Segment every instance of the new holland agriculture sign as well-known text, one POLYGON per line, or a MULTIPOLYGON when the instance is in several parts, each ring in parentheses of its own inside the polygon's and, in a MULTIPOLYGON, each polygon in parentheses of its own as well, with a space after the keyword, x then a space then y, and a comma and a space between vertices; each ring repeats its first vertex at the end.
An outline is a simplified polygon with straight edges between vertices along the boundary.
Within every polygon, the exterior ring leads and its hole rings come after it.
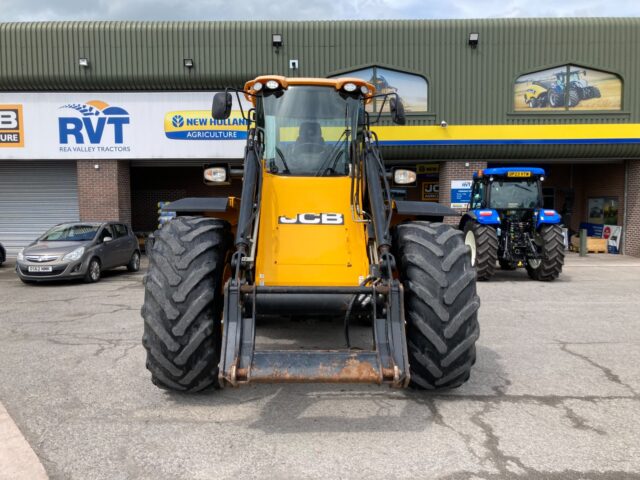
MULTIPOLYGON (((229 119, 221 121, 212 119, 210 108, 214 92, 115 93, 111 92, 67 92, 63 93, 0 93, 0 147, 0 159, 89 159, 112 158, 129 159, 178 158, 242 158, 244 150, 247 126, 236 103, 229 119)), ((250 105, 242 103, 246 113, 250 105)))
POLYGON ((183 110, 179 111, 169 112, 165 115, 164 128, 166 137, 173 140, 246 140, 247 136, 247 122, 242 116, 240 112, 234 112, 229 119, 223 120, 212 119, 210 110, 196 110, 194 111, 183 110))

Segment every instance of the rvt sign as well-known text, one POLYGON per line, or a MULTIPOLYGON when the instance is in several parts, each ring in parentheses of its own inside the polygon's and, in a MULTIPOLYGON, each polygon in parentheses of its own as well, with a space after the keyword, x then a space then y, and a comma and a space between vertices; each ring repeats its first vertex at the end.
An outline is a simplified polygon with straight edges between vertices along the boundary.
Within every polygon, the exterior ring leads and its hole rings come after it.
MULTIPOLYGON (((59 134, 59 141, 60 145, 74 144, 79 145, 89 144, 94 145, 99 145, 103 143, 109 145, 122 145, 124 141, 124 126, 130 123, 129 113, 121 107, 111 106, 104 102, 97 100, 93 100, 82 104, 67 104, 60 108, 76 111, 74 116, 62 116, 58 118, 59 134)), ((99 148, 100 152, 105 148, 111 151, 108 147, 99 148)), ((128 147, 117 148, 128 151, 128 147)), ((62 146, 60 150, 67 150, 62 146)))

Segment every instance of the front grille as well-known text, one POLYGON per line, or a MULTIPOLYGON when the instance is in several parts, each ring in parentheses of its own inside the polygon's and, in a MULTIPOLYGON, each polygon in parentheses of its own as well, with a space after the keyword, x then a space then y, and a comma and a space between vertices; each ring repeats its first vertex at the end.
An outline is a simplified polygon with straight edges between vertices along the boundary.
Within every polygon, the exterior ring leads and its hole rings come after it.
POLYGON ((58 275, 62 273, 65 269, 67 265, 63 265, 59 266, 54 266, 51 272, 29 272, 27 266, 20 266, 20 270, 23 275, 35 277, 44 277, 58 275))
POLYGON ((25 259, 32 262, 42 263, 45 262, 49 262, 57 260, 59 258, 58 256, 50 255, 25 255, 25 259))

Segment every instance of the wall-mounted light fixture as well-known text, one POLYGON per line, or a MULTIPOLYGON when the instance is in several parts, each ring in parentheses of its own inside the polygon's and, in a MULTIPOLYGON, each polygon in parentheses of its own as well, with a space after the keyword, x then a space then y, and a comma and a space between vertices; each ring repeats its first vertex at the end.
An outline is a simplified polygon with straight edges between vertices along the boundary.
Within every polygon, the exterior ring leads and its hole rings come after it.
POLYGON ((282 47, 283 45, 283 38, 282 34, 272 34, 272 46, 278 48, 282 47))
POLYGON ((189 58, 185 58, 183 61, 183 63, 184 67, 189 68, 189 69, 194 67, 194 63, 193 59, 189 58))
POLYGON ((472 48, 476 48, 478 46, 479 40, 479 33, 475 32, 471 33, 469 33, 468 41, 468 45, 472 48))
POLYGON ((84 68, 88 68, 89 66, 89 62, 88 58, 86 58, 82 57, 84 58, 79 58, 78 63, 79 66, 84 68))

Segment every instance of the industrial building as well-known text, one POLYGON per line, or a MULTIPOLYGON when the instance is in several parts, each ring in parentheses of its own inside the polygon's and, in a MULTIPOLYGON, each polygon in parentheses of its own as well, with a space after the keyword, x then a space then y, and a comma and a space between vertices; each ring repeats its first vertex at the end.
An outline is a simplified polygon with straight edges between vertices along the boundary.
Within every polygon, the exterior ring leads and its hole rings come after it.
POLYGON ((241 88, 245 81, 262 74, 308 77, 356 76, 370 81, 382 92, 397 91, 408 115, 405 126, 392 126, 385 106, 375 101, 368 107, 372 118, 381 115, 376 130, 388 166, 409 165, 418 171, 417 185, 399 193, 410 199, 438 202, 463 209, 472 172, 493 165, 522 164, 545 167, 544 207, 558 209, 571 232, 585 226, 594 235, 616 235, 622 253, 640 257, 640 88, 640 61, 636 53, 640 38, 640 18, 575 19, 527 19, 287 22, 61 22, 0 24, 0 240, 11 255, 55 223, 76 220, 118 220, 130 223, 137 232, 151 232, 157 225, 157 204, 184 197, 237 193, 238 185, 210 187, 203 184, 201 167, 213 159, 241 162, 247 127, 238 110, 227 122, 215 122, 209 114, 213 93, 228 86, 241 88))

